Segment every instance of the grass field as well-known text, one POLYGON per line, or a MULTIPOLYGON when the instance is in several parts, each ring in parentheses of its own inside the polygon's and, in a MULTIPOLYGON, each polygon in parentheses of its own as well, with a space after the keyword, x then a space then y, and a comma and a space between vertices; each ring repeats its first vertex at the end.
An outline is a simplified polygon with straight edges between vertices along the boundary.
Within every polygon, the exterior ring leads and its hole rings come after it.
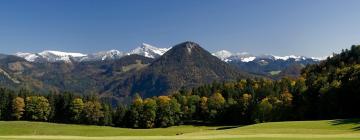
POLYGON ((228 140, 233 140, 237 139, 244 140, 304 140, 360 140, 360 119, 350 119, 348 120, 335 120, 313 121, 283 122, 264 123, 240 127, 228 126, 193 126, 189 125, 166 128, 148 129, 134 129, 118 128, 94 126, 74 125, 59 124, 38 122, 26 122, 22 121, 10 122, 0 122, 0 140, 35 140, 39 139, 44 140, 108 140, 142 140, 153 139, 151 140, 164 139, 190 140, 201 139, 228 140))

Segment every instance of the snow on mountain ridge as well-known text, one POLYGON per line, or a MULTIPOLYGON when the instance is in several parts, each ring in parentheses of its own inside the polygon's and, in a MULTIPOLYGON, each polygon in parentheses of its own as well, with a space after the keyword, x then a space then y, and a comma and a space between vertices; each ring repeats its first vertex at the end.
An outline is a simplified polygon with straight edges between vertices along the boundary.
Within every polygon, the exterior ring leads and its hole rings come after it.
POLYGON ((263 55, 255 56, 250 54, 246 52, 240 53, 232 53, 226 50, 222 50, 211 54, 226 62, 235 61, 250 62, 256 60, 270 59, 273 60, 281 60, 286 61, 290 59, 294 59, 296 61, 300 61, 310 59, 314 59, 312 60, 317 61, 324 60, 319 58, 313 57, 309 57, 292 55, 286 56, 267 55, 263 55))
POLYGON ((226 50, 221 50, 219 51, 211 54, 217 57, 223 61, 227 62, 228 61, 230 60, 228 58, 232 56, 233 54, 230 52, 226 50))
POLYGON ((128 53, 129 54, 135 54, 142 55, 146 57, 152 58, 156 58, 162 55, 169 50, 171 49, 169 48, 158 48, 148 44, 144 43, 142 43, 140 47, 136 48, 128 53))
POLYGON ((48 50, 41 52, 38 54, 43 56, 46 55, 53 55, 63 57, 71 56, 72 57, 83 57, 87 55, 85 54, 79 53, 67 52, 57 51, 48 50))
POLYGON ((273 55, 276 61, 277 60, 282 60, 295 59, 295 61, 297 61, 306 60, 307 58, 303 56, 297 56, 293 55, 285 56, 277 56, 273 55))
POLYGON ((142 43, 140 47, 136 48, 128 53, 121 52, 121 51, 113 49, 108 51, 103 51, 91 54, 87 54, 70 52, 66 52, 49 50, 43 51, 39 53, 27 53, 19 52, 15 54, 17 56, 25 59, 30 62, 45 62, 43 61, 54 62, 60 61, 67 62, 71 62, 72 60, 79 61, 94 61, 101 60, 101 61, 114 59, 118 59, 126 55, 136 54, 151 58, 156 58, 162 55, 170 49, 171 48, 158 48, 148 44, 144 43, 142 43))
POLYGON ((80 59, 87 56, 86 54, 78 53, 69 52, 55 51, 51 50, 48 50, 38 53, 40 59, 43 59, 50 62, 55 62, 60 61, 71 62, 71 59, 80 59))
POLYGON ((103 51, 99 52, 89 55, 88 56, 84 61, 98 60, 102 60, 102 61, 106 60, 117 59, 122 57, 126 54, 125 53, 118 50, 113 49, 108 51, 103 51))
MULTIPOLYGON (((21 57, 31 62, 41 62, 45 61, 52 62, 62 61, 67 62, 71 62, 72 60, 79 61, 94 61, 101 60, 101 61, 114 59, 118 59, 126 55, 136 54, 144 56, 150 58, 155 58, 159 57, 172 48, 158 48, 143 42, 140 46, 134 49, 127 53, 119 51, 114 49, 107 51, 103 51, 91 54, 76 53, 72 52, 67 52, 47 50, 39 53, 27 53, 19 52, 14 55, 21 57)), ((229 51, 225 50, 215 52, 211 54, 217 57, 225 62, 237 61, 246 62, 251 62, 255 60, 271 59, 272 60, 281 60, 286 61, 290 59, 294 59, 296 61, 300 61, 310 59, 317 61, 324 60, 325 57, 318 58, 314 57, 308 57, 292 55, 287 56, 265 55, 260 55, 258 56, 252 55, 246 52, 240 53, 233 53, 229 51)))
POLYGON ((244 62, 248 62, 253 61, 257 58, 255 57, 245 57, 247 58, 242 58, 241 61, 244 62))
POLYGON ((33 62, 38 58, 40 57, 40 56, 36 54, 28 53, 19 52, 15 54, 17 56, 23 58, 28 61, 33 62))

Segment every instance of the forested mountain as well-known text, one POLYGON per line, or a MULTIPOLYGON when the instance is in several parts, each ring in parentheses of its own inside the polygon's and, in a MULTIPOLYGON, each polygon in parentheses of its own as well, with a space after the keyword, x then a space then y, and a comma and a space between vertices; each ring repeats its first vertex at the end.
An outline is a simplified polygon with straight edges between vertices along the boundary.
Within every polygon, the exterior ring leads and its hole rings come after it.
POLYGON ((360 45, 353 45, 350 50, 347 49, 342 51, 340 54, 335 54, 331 57, 317 65, 310 65, 303 70, 302 74, 306 79, 306 84, 308 87, 308 92, 310 97, 309 104, 315 107, 314 112, 309 113, 310 116, 316 118, 320 116, 323 117, 325 116, 330 118, 333 117, 351 117, 360 116, 360 109, 356 107, 360 105, 360 93, 359 95, 360 87, 360 45))
POLYGON ((224 62, 212 55, 197 44, 193 42, 185 42, 175 46, 159 58, 143 69, 138 73, 134 74, 122 83, 116 83, 112 92, 127 93, 138 93, 144 97, 149 97, 167 94, 169 94, 182 88, 192 88, 204 84, 208 84, 215 81, 226 81, 235 80, 241 78, 249 78, 250 75, 224 62))

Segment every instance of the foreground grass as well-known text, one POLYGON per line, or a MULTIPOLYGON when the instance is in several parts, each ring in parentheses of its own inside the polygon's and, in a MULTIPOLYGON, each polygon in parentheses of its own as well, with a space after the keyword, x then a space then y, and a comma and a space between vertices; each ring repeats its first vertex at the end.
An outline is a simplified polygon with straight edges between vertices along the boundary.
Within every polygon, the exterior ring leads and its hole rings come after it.
POLYGON ((0 121, 0 136, 13 135, 50 135, 73 136, 85 136, 89 137, 114 136, 170 136, 178 134, 182 134, 186 133, 197 132, 213 130, 217 129, 219 127, 195 126, 188 125, 180 126, 176 126, 168 128, 143 129, 137 129, 119 128, 103 126, 95 126, 77 125, 63 124, 59 124, 40 122, 13 121, 13 122, 0 121))
POLYGON ((33 140, 37 139, 46 140, 83 140, 87 139, 94 140, 121 140, 150 139, 154 140, 161 139, 181 139, 186 140, 205 139, 228 140, 233 140, 237 139, 246 140, 304 140, 302 139, 311 140, 360 140, 360 120, 356 119, 351 119, 347 120, 335 120, 313 121, 281 122, 265 123, 239 127, 203 126, 196 126, 186 125, 167 128, 147 129, 136 129, 118 128, 95 126, 73 125, 36 122, 27 122, 23 121, 13 122, 0 122, 0 140, 10 139, 13 140, 33 140))
MULTIPOLYGON (((319 134, 323 135, 344 134, 360 134, 360 119, 351 119, 347 120, 333 120, 311 121, 302 121, 282 122, 278 122, 264 123, 246 126, 236 128, 232 129, 205 132, 204 135, 217 135, 221 134, 232 135, 236 135, 265 134, 302 134, 307 135, 312 134, 314 135, 319 134)), ((196 135, 202 134, 201 131, 200 133, 196 133, 196 135)))

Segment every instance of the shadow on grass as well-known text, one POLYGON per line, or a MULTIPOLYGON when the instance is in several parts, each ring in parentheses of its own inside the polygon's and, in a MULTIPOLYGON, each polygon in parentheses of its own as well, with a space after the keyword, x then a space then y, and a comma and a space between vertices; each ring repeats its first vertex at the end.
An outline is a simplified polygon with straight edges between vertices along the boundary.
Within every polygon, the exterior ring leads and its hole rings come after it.
POLYGON ((332 125, 342 125, 349 124, 358 125, 354 127, 353 126, 352 130, 357 131, 359 131, 360 129, 360 119, 337 119, 339 120, 334 120, 330 122, 332 125))
POLYGON ((215 130, 223 130, 232 129, 240 127, 241 126, 225 126, 223 127, 218 128, 215 130))
MULTIPOLYGON (((188 121, 183 124, 187 125, 191 125, 197 127, 206 126, 217 127, 219 127, 214 130, 221 130, 231 129, 238 128, 246 125, 234 125, 228 124, 214 123, 199 121, 188 121)), ((215 129, 211 129, 213 130, 215 129)))

